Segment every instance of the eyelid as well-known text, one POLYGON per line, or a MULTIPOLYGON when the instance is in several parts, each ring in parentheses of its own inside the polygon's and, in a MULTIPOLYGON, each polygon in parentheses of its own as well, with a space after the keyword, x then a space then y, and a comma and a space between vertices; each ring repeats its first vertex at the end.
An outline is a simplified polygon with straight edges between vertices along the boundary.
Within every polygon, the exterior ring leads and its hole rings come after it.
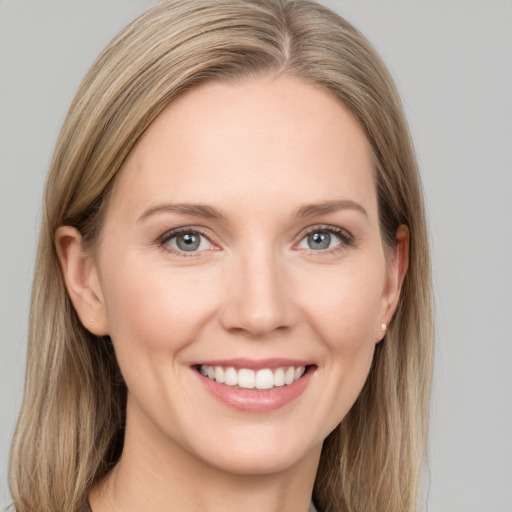
MULTIPOLYGON (((207 230, 201 227, 193 225, 188 225, 171 229, 158 237, 157 241, 158 245, 168 252, 182 256, 189 257, 197 256, 209 250, 220 250, 220 244, 215 241, 215 237, 207 230), (189 252, 174 249, 168 245, 168 241, 183 233, 195 233, 205 238, 213 247, 207 250, 193 251, 189 252)), ((298 246, 305 237, 315 232, 327 232, 333 234, 339 238, 340 242, 336 247, 317 251, 310 249, 309 252, 313 252, 319 254, 334 253, 342 251, 348 247, 355 245, 356 237, 346 229, 338 226, 322 224, 310 226, 301 231, 292 247, 297 250, 308 250, 306 249, 299 249, 298 246)))
POLYGON ((309 249, 299 249, 298 245, 309 235, 316 232, 327 232, 336 235, 341 241, 339 245, 333 248, 316 251, 310 249, 309 251, 319 254, 323 254, 337 252, 341 251, 349 247, 354 245, 356 240, 355 236, 346 229, 337 226, 321 224, 309 226, 309 227, 305 229, 298 235, 297 240, 294 244, 294 248, 307 251, 309 249))
POLYGON ((207 250, 192 251, 189 252, 178 250, 168 245, 169 240, 178 236, 183 233, 191 233, 199 235, 205 238, 214 247, 209 249, 208 250, 219 250, 219 245, 212 240, 213 236, 201 227, 190 225, 192 226, 182 226, 169 230, 157 238, 158 245, 168 252, 173 254, 177 254, 180 256, 191 257, 196 256, 207 251, 207 250))

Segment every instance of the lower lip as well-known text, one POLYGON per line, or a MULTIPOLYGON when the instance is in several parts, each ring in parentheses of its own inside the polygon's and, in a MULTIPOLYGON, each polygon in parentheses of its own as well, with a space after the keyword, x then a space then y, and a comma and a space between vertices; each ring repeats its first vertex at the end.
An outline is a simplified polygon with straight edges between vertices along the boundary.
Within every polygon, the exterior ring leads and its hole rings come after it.
POLYGON ((207 390, 217 399, 224 404, 230 407, 241 411, 254 412, 266 412, 281 408, 301 395, 307 386, 313 373, 311 367, 300 379, 291 384, 278 387, 274 387, 268 390, 246 389, 242 389, 218 383, 214 380, 204 376, 200 373, 194 370, 200 380, 207 390))

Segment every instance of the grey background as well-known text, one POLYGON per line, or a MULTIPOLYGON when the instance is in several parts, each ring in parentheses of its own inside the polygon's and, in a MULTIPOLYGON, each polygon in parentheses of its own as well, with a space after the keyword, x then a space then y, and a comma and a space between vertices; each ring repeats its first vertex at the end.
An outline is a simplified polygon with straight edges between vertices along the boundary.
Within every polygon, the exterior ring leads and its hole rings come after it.
MULTIPOLYGON (((437 347, 430 448, 430 486, 424 501, 432 512, 512 512, 512 499, 512 251, 512 2, 508 0, 447 0, 443 1, 385 0, 328 0, 324 1, 361 29, 377 48, 393 73, 406 106, 422 170, 431 230, 436 298, 437 347)), ((0 437, 0 507, 8 502, 6 472, 9 444, 22 394, 30 286, 40 215, 40 200, 42 185, 60 125, 83 74, 110 38, 136 14, 154 2, 147 0, 0 0, 0 437)))

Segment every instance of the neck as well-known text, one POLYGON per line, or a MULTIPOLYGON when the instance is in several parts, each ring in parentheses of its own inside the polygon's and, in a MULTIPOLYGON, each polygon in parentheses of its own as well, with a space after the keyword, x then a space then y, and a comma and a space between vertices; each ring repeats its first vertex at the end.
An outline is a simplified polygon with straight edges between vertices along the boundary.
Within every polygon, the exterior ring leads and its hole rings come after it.
POLYGON ((162 512, 176 510, 184 512, 203 510, 211 512, 224 512, 228 510, 243 510, 247 512, 307 512, 311 498, 321 447, 315 447, 302 458, 289 467, 277 471, 240 474, 208 463, 170 439, 142 417, 127 413, 128 418, 122 457, 106 479, 91 492, 90 501, 94 512, 132 512, 143 510, 158 510, 162 512))

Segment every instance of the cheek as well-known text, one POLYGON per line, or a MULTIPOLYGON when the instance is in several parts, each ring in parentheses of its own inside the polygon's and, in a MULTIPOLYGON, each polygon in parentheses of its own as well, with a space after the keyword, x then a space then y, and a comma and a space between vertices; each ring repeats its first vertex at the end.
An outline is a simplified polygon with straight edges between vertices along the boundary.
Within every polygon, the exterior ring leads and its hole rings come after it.
POLYGON ((303 310, 322 348, 323 364, 319 369, 324 380, 323 391, 318 401, 318 408, 327 411, 322 427, 325 435, 332 431, 347 414, 357 399, 369 374, 375 350, 375 327, 378 317, 383 282, 381 273, 368 270, 367 274, 358 272, 339 269, 324 280, 319 274, 316 279, 312 279, 307 294, 308 300, 303 301, 303 310))
POLYGON ((330 432, 346 415, 358 397, 370 371, 375 349, 375 327, 378 323, 380 306, 385 279, 385 263, 360 260, 352 265, 339 266, 310 275, 307 285, 301 292, 303 308, 303 312, 322 347, 323 364, 320 370, 326 384, 318 405, 329 412, 325 422, 326 432, 330 432))
POLYGON ((111 273, 105 287, 105 296, 110 334, 116 347, 119 360, 123 359, 123 352, 130 352, 133 357, 166 353, 175 354, 188 345, 194 338, 211 314, 212 292, 208 279, 203 279, 201 273, 190 269, 174 271, 165 265, 157 265, 136 255, 117 262, 116 270, 111 273))
POLYGON ((357 265, 346 265, 343 269, 339 267, 309 275, 308 281, 304 283, 301 291, 303 312, 330 350, 337 352, 349 354, 357 351, 365 345, 374 345, 375 327, 378 323, 378 319, 382 298, 385 275, 385 267, 374 262, 373 264, 361 262, 357 265))

